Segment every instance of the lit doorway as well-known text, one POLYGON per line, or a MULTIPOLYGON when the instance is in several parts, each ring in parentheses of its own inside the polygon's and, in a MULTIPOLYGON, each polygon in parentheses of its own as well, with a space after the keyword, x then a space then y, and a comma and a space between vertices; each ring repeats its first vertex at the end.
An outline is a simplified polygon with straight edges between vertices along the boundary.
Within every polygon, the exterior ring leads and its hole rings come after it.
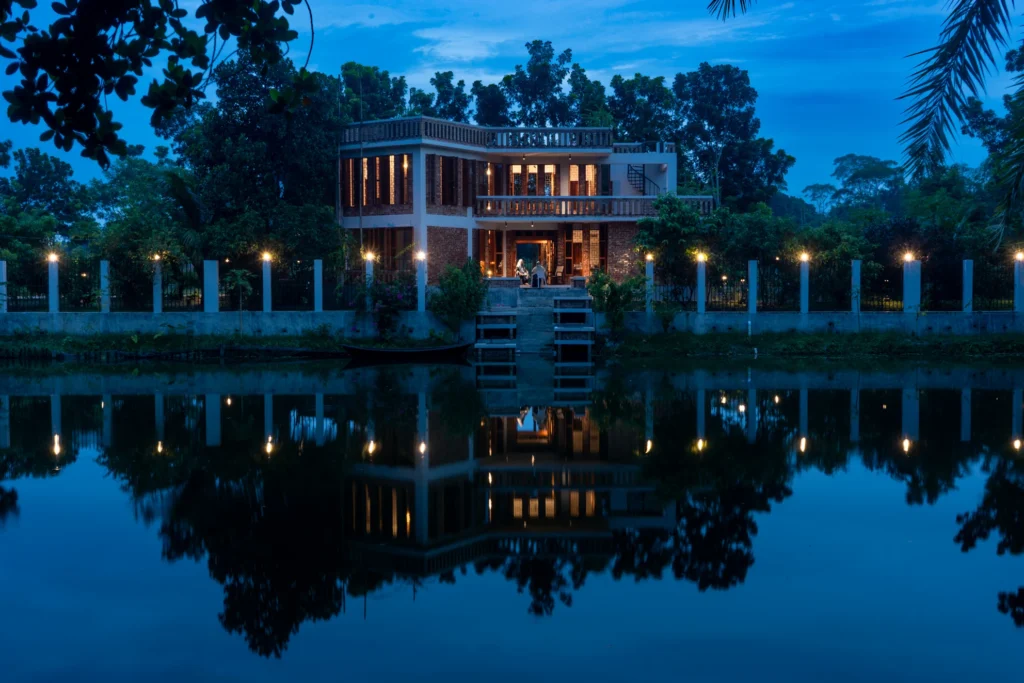
POLYGON ((534 266, 539 263, 543 266, 547 274, 547 281, 551 283, 554 273, 555 250, 553 240, 539 239, 518 239, 515 245, 515 256, 516 262, 522 260, 527 271, 532 272, 534 266))

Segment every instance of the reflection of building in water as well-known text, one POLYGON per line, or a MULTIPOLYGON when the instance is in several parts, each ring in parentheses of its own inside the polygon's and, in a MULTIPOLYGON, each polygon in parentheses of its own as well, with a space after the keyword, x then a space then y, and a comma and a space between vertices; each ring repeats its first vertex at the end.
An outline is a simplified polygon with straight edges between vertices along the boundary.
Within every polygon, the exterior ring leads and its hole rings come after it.
POLYGON ((446 431, 441 418, 431 413, 425 450, 413 467, 398 467, 365 461, 353 467, 351 478, 344 484, 345 512, 352 517, 345 526, 360 565, 421 575, 445 572, 468 562, 524 554, 566 553, 612 555, 614 531, 629 528, 673 528, 675 508, 657 502, 652 486, 641 482, 639 466, 633 461, 617 461, 609 455, 616 436, 614 430, 601 431, 587 409, 530 407, 517 414, 484 418, 475 434, 461 438, 463 445, 436 458, 438 443, 452 443, 457 437, 446 431))

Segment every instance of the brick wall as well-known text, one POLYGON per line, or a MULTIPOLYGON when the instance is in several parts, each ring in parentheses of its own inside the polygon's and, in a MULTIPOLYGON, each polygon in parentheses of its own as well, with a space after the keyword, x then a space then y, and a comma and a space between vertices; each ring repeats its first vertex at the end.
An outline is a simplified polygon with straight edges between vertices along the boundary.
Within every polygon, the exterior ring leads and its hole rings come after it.
POLYGON ((609 223, 608 228, 608 268, 610 276, 617 281, 621 281, 632 275, 640 274, 640 258, 635 250, 633 241, 638 231, 637 225, 633 223, 609 223))
POLYGON ((462 266, 467 258, 467 230, 459 228, 450 228, 427 226, 428 255, 428 283, 436 284, 441 273, 447 265, 462 266))
MULTIPOLYGON (((362 215, 367 216, 394 215, 398 215, 411 214, 413 211, 411 202, 410 204, 380 205, 374 205, 364 206, 362 215)), ((349 217, 356 217, 360 214, 358 207, 351 207, 343 209, 344 216, 349 217)))

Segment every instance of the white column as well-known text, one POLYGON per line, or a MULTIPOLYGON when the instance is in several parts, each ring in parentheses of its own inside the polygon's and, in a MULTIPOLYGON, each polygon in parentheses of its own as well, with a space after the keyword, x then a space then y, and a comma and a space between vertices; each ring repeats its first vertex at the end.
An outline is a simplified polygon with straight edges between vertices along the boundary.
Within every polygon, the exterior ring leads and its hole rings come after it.
POLYGON ((654 291, 654 263, 652 255, 647 255, 645 265, 645 271, 646 299, 645 310, 648 315, 653 314, 654 291))
POLYGON ((220 395, 216 394, 205 394, 205 418, 206 446, 211 447, 219 447, 221 444, 221 412, 220 395))
POLYGON ((963 266, 962 275, 963 279, 962 284, 962 308, 963 312, 968 313, 973 312, 973 260, 963 260, 963 266))
POLYGON ((422 148, 416 148, 411 155, 411 183, 414 233, 413 240, 417 248, 424 251, 428 251, 428 237, 426 208, 427 204, 426 197, 426 155, 422 148))
POLYGON ((262 312, 267 313, 272 312, 271 277, 271 260, 265 258, 262 262, 262 312))
POLYGON ((372 304, 371 289, 373 284, 374 274, 374 263, 373 259, 366 258, 365 261, 365 276, 366 300, 365 304, 367 313, 372 312, 372 304))
POLYGON ((806 315, 809 311, 809 261, 800 261, 800 313, 806 315))
POLYGON ((318 313, 323 311, 323 261, 320 259, 314 259, 314 312, 318 313))
POLYGON ((48 305, 50 314, 59 312, 59 297, 58 274, 58 262, 55 260, 48 260, 48 305))
POLYGON ((204 260, 203 307, 204 312, 209 313, 217 313, 219 310, 219 281, 218 270, 219 262, 216 260, 204 260))
POLYGON ((851 312, 859 314, 861 310, 861 267, 862 261, 858 259, 851 262, 851 312))
POLYGON ((752 317, 756 315, 757 309, 758 287, 757 276, 758 278, 758 263, 755 259, 748 261, 748 314, 752 317))
POLYGON ((473 252, 473 245, 474 231, 472 227, 467 227, 467 258, 472 259, 474 255, 473 252))
POLYGON ((7 290, 7 264, 5 260, 0 260, 0 313, 8 313, 7 290))
POLYGON ((697 313, 703 315, 706 311, 706 261, 701 259, 697 263, 696 297, 697 313))
POLYGON ((109 260, 100 260, 100 309, 101 313, 110 313, 111 300, 109 271, 109 260))
POLYGON ((961 390, 960 437, 961 442, 971 442, 971 416, 972 396, 971 389, 967 388, 961 390))
POLYGON ((424 257, 416 259, 417 306, 418 312, 425 312, 426 308, 426 296, 427 268, 426 257, 424 253, 424 257))
POLYGON ((153 266, 153 280, 152 284, 153 302, 153 314, 162 314, 162 264, 160 260, 155 260, 153 266))
POLYGON ((501 230, 502 240, 502 254, 503 254, 501 266, 501 273, 504 278, 509 276, 506 270, 506 263, 508 262, 509 256, 507 252, 507 230, 501 230))
POLYGON ((920 313, 921 298, 921 262, 918 260, 904 261, 903 272, 904 277, 903 288, 903 310, 905 314, 916 314, 920 313))
POLYGON ((1014 265, 1014 313, 1024 313, 1024 261, 1019 260, 1015 260, 1014 265))
POLYGON ((51 443, 60 443, 61 447, 64 448, 64 439, 60 436, 62 431, 61 414, 61 396, 58 394, 52 394, 50 397, 51 423, 51 443))

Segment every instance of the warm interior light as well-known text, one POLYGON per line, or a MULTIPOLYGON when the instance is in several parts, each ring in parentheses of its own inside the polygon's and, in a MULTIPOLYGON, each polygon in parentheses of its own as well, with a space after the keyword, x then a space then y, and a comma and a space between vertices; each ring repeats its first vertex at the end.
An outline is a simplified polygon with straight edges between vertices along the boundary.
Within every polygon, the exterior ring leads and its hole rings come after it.
POLYGON ((375 260, 375 255, 371 252, 366 252, 364 255, 364 259, 368 262, 375 260))
POLYGON ((806 437, 801 437, 799 444, 799 449, 801 453, 805 453, 806 451, 807 445, 807 441, 806 437))
POLYGON ((56 253, 52 252, 48 254, 47 259, 49 262, 54 263, 58 261, 58 256, 56 253))
POLYGON ((415 259, 418 261, 425 261, 427 257, 427 255, 425 251, 421 250, 415 253, 415 259))
POLYGON ((653 449, 653 441, 649 439, 646 441, 645 450, 645 454, 650 454, 653 449))
POLYGON ((706 262, 707 260, 707 256, 706 254, 702 252, 698 252, 697 255, 697 261, 700 262, 706 262))
POLYGON ((909 438, 904 438, 902 442, 902 448, 904 452, 905 453, 909 453, 910 448, 911 446, 911 442, 909 438))
POLYGON ((809 254, 806 252, 802 252, 799 257, 801 262, 808 262, 809 260, 809 254))
POLYGON ((266 262, 267 262, 271 261, 272 257, 271 253, 266 251, 262 253, 262 260, 266 262))
POLYGON ((914 261, 914 255, 913 253, 909 251, 905 253, 903 257, 904 261, 908 263, 914 261))

